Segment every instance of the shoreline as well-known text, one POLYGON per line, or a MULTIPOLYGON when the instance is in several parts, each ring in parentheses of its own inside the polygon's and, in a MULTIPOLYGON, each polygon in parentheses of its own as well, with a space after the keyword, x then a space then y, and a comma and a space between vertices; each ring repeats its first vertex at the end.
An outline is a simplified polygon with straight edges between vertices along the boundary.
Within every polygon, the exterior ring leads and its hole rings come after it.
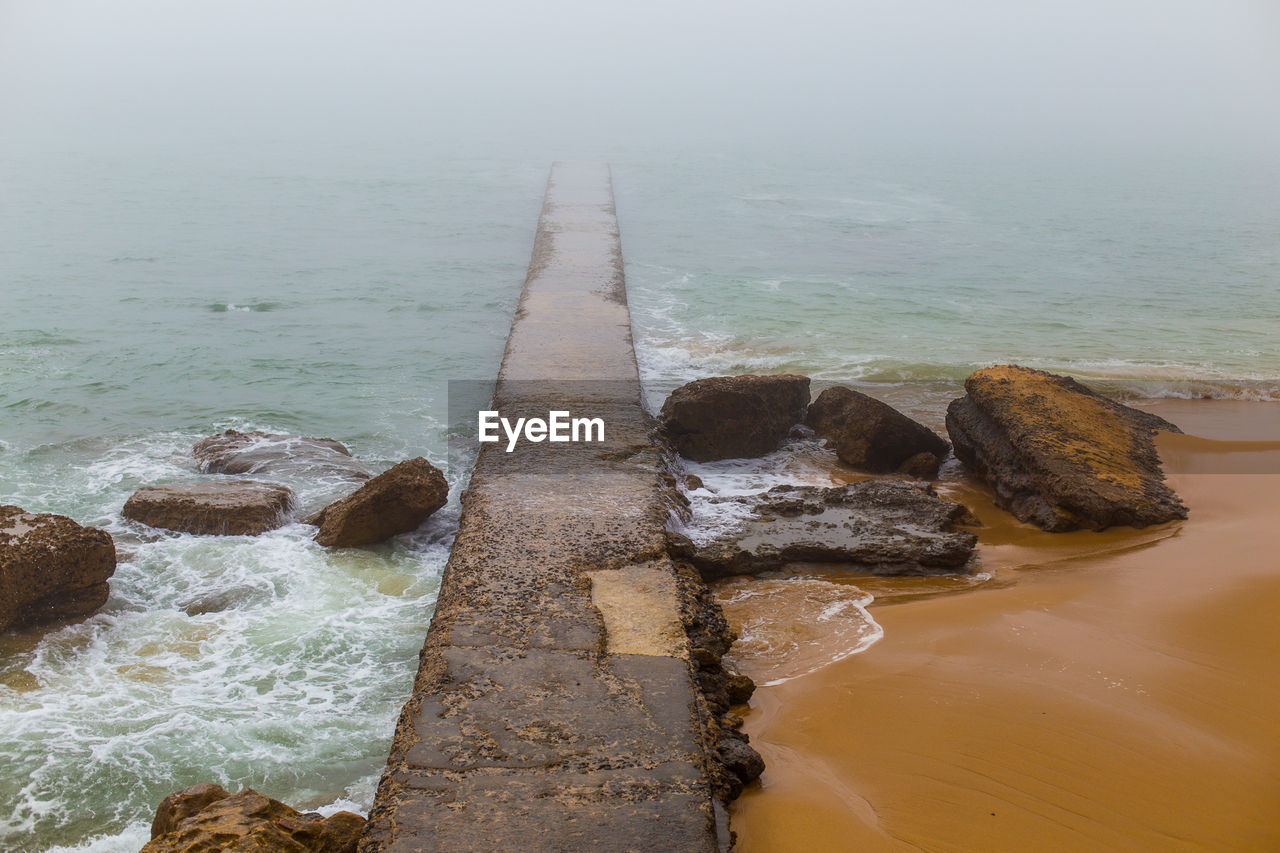
POLYGON ((1280 404, 1213 400, 1147 400, 1136 404, 1180 425, 1189 435, 1162 435, 1159 444, 1169 481, 1191 506, 1190 520, 1150 529, 1051 534, 1025 526, 991 505, 983 490, 956 478, 939 483, 939 492, 968 504, 987 526, 978 530, 983 568, 993 579, 962 590, 893 595, 894 583, 845 580, 877 595, 868 609, 885 634, 874 646, 808 674, 756 691, 744 727, 766 760, 766 774, 732 808, 740 851, 1054 849, 1260 849, 1280 845, 1273 807, 1280 799, 1280 726, 1271 710, 1280 702, 1280 646, 1271 617, 1280 605, 1280 565, 1271 531, 1280 483, 1280 404))

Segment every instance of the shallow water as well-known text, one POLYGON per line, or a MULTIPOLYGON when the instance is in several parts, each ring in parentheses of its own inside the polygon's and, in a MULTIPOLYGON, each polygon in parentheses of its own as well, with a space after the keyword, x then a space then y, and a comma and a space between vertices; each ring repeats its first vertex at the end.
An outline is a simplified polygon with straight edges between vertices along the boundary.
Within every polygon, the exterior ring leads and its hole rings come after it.
POLYGON ((885 635, 861 655, 846 657, 808 675, 756 691, 745 727, 768 764, 763 780, 734 804, 734 826, 744 851, 970 849, 1271 850, 1280 839, 1273 813, 1277 794, 1277 647, 1273 616, 1280 599, 1280 569, 1273 525, 1280 441, 1255 438, 1275 425, 1275 404, 1210 401, 1170 405, 1147 404, 1186 428, 1216 437, 1163 436, 1159 444, 1172 484, 1191 508, 1188 520, 1153 529, 1048 534, 1006 519, 979 529, 981 558, 996 577, 968 592, 903 590, 899 578, 865 590, 878 598, 868 609, 885 635), (1222 433, 1204 428, 1221 421, 1223 406, 1237 416, 1222 433), (1252 457, 1249 473, 1228 463, 1252 457))

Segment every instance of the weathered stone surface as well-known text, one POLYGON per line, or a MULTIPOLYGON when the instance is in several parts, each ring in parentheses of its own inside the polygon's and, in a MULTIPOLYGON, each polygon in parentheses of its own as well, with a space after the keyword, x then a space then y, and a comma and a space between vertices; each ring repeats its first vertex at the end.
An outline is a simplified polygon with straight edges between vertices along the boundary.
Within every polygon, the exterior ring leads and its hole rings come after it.
POLYGON ((976 371, 965 381, 966 395, 949 405, 946 422, 958 459, 993 488, 997 502, 1020 519, 1051 531, 1101 529, 1115 525, 1142 527, 1187 517, 1187 510, 1175 493, 1166 485, 1153 438, 1157 430, 1181 431, 1160 417, 1107 400, 1071 378, 1016 366, 999 366, 976 371))
POLYGON ((231 795, 216 785, 206 783, 172 794, 161 803, 152 826, 152 839, 142 849, 141 853, 212 853, 216 851, 320 853, 354 853, 366 820, 351 812, 339 812, 327 818, 305 815, 279 801, 263 796, 249 787, 231 795))
POLYGON ((216 480, 190 484, 142 487, 128 499, 123 510, 124 517, 154 527, 202 535, 257 535, 284 525, 295 507, 295 498, 292 490, 282 485, 249 480, 216 480))
POLYGON ((706 578, 771 571, 793 562, 847 563, 856 572, 880 575, 929 575, 970 572, 975 535, 955 528, 970 518, 964 506, 938 497, 926 483, 896 479, 870 480, 834 488, 779 486, 757 496, 721 499, 746 502, 753 513, 736 528, 706 543, 696 543, 675 534, 675 553, 693 563, 706 578))
POLYGON ((231 429, 198 441, 191 449, 203 472, 233 474, 268 474, 316 479, 335 478, 359 481, 370 479, 372 471, 352 457, 347 447, 333 439, 269 433, 258 431, 243 432, 231 429))
POLYGON ((366 483, 353 493, 324 508, 309 522, 320 527, 315 540, 328 547, 352 547, 380 542, 395 535, 416 529, 423 521, 448 501, 448 484, 443 474, 424 458, 419 457, 399 463, 366 483))
POLYGON ((0 630, 90 614, 105 603, 109 595, 108 580, 116 569, 116 555, 112 539, 105 531, 80 525, 64 515, 29 513, 16 506, 0 506, 0 630))
POLYGON ((219 785, 212 783, 200 783, 189 788, 169 794, 159 805, 151 827, 151 839, 156 838, 176 829, 181 822, 215 802, 230 797, 230 793, 219 785))
POLYGON ((926 427, 907 417, 883 402, 844 386, 834 386, 821 392, 808 408, 806 423, 819 435, 829 440, 842 462, 856 468, 874 473, 900 472, 927 479, 935 477, 939 465, 950 449, 948 443, 926 427))
POLYGON ((668 439, 683 457, 696 461, 758 457, 776 449, 795 424, 803 421, 809 398, 809 378, 797 375, 748 375, 699 379, 678 388, 664 402, 660 417, 668 439))
POLYGON ((765 763, 757 751, 750 746, 747 734, 740 732, 730 732, 731 736, 721 737, 719 744, 719 752, 723 763, 734 781, 734 797, 745 787, 759 778, 765 769, 765 763))

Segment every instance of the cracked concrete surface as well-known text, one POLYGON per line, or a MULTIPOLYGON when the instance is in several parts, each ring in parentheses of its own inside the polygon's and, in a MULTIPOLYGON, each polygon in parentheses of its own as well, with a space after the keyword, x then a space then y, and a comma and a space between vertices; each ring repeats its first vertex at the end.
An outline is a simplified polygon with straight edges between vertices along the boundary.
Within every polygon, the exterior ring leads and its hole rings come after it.
POLYGON ((728 847, 727 829, 709 779, 710 723, 681 617, 683 589, 665 549, 665 525, 672 489, 653 422, 644 409, 631 335, 617 226, 608 167, 555 165, 550 177, 524 292, 509 337, 494 399, 503 415, 561 410, 606 420, 606 441, 588 444, 522 444, 513 453, 493 444, 483 446, 463 502, 463 513, 412 694, 401 715, 388 762, 360 849, 364 853, 483 850, 714 851, 728 847))

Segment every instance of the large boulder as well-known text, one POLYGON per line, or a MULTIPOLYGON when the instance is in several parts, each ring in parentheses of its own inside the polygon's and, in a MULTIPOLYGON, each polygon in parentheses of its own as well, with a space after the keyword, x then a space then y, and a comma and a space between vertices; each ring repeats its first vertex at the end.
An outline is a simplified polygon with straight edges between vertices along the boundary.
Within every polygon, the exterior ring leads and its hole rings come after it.
POLYGON ((997 503, 1020 519, 1048 530, 1101 529, 1115 525, 1142 527, 1187 517, 1187 509, 1165 482, 1153 437, 1158 430, 1181 432, 1176 426, 1156 416, 1104 398, 1073 379, 1019 366, 998 366, 977 371, 964 382, 967 395, 950 403, 945 421, 958 459, 993 488, 997 503))
POLYGON ((154 527, 195 534, 216 535, 256 535, 285 525, 296 505, 294 494, 287 486, 256 481, 238 480, 216 480, 184 485, 147 486, 136 491, 123 506, 123 517, 154 527))
POLYGON ((819 435, 829 440, 842 462, 873 474, 898 472, 921 478, 933 478, 950 448, 948 443, 932 431, 881 401, 844 386, 835 386, 822 391, 808 408, 806 423, 819 435))
POLYGON ((264 796, 249 788, 230 794, 219 786, 206 783, 170 795, 160 804, 152 828, 152 838, 142 849, 141 853, 211 853, 215 851, 319 853, 354 853, 366 820, 355 813, 343 811, 326 818, 313 814, 303 814, 281 802, 264 796))
POLYGON ((758 457, 775 450, 794 425, 802 422, 809 399, 809 378, 797 375, 748 375, 699 379, 677 388, 664 403, 659 416, 666 435, 680 455, 694 461, 758 457))
POLYGON ((352 456, 347 447, 333 439, 269 433, 258 431, 243 432, 232 429, 196 442, 191 451, 205 473, 246 474, 262 474, 304 477, 314 479, 330 478, 363 481, 371 478, 372 472, 352 456))
POLYGON ((890 575, 934 575, 972 572, 976 535, 956 528, 973 520, 965 506, 940 498, 927 483, 897 479, 877 479, 839 487, 777 486, 760 495, 717 499, 719 503, 737 502, 735 515, 742 519, 736 526, 702 543, 674 533, 672 555, 689 560, 707 580, 730 575, 756 574, 798 562, 842 563, 859 574, 890 575))
POLYGON ((86 615, 101 607, 109 596, 109 579, 116 569, 116 555, 113 540, 105 531, 80 525, 64 515, 29 513, 17 506, 0 506, 0 630, 86 615))
POLYGON ((424 458, 420 457, 399 463, 366 483, 351 494, 327 506, 308 522, 320 527, 315 541, 329 547, 351 547, 377 543, 398 534, 414 530, 429 516, 448 501, 448 484, 443 474, 424 458))

